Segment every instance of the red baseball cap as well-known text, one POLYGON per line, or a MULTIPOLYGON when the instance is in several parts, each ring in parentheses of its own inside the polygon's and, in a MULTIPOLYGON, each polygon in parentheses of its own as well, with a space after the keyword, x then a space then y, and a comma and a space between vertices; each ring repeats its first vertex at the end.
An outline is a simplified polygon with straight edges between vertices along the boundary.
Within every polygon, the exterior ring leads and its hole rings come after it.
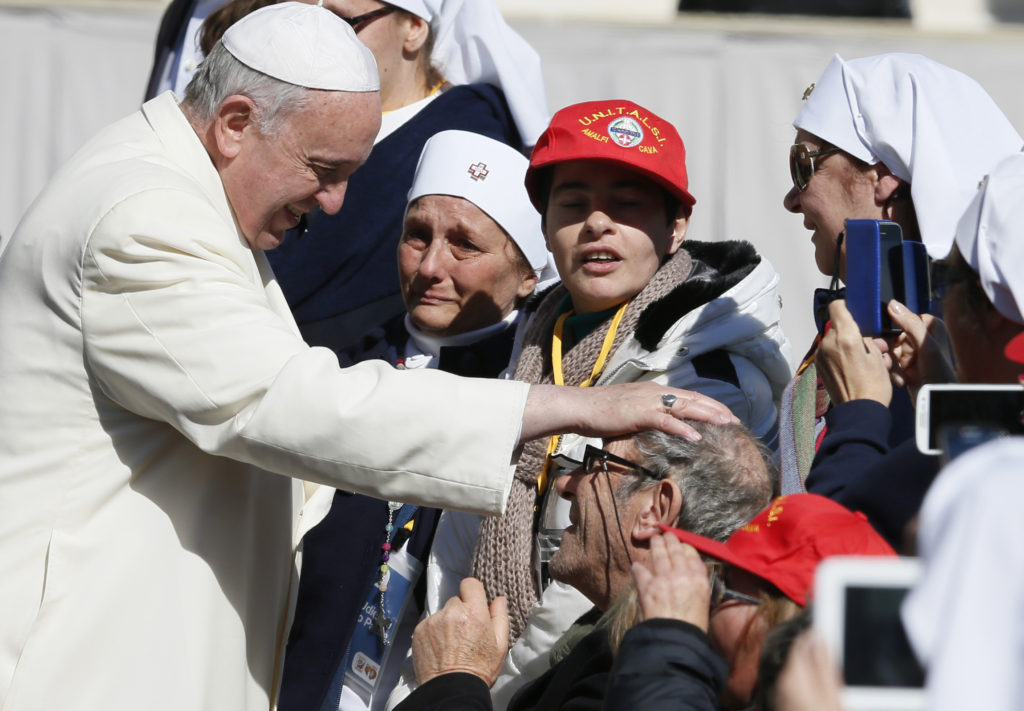
POLYGON ((1006 358, 1014 362, 1020 363, 1024 363, 1024 332, 1022 332, 1008 342, 1004 349, 1004 354, 1006 358))
POLYGON ((862 513, 856 513, 829 499, 815 494, 795 494, 776 498, 770 506, 733 534, 724 544, 686 531, 667 527, 663 529, 702 552, 753 574, 771 583, 797 604, 804 606, 813 584, 815 569, 824 558, 837 555, 867 555, 896 556, 895 551, 873 528, 862 513))
POLYGON ((548 127, 536 143, 525 178, 526 187, 534 207, 540 210, 538 169, 558 163, 577 160, 591 160, 618 164, 643 175, 661 185, 689 209, 696 201, 689 193, 683 141, 673 125, 650 111, 631 101, 614 99, 576 104, 564 108, 555 113, 548 127))

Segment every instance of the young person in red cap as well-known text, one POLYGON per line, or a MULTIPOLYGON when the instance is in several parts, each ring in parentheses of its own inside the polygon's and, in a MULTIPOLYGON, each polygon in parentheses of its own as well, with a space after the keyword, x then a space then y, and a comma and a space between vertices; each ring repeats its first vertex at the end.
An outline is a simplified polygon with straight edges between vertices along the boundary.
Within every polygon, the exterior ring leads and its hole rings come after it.
MULTIPOLYGON (((695 200, 689 191, 683 142, 673 124, 632 101, 616 99, 575 104, 558 111, 536 145, 525 180, 530 199, 541 214, 545 237, 562 282, 534 300, 532 318, 517 340, 518 352, 513 378, 530 383, 558 383, 582 387, 646 380, 687 388, 720 400, 767 445, 775 447, 778 400, 791 374, 788 343, 781 331, 776 270, 746 242, 684 242, 695 200)), ((457 542, 433 563, 448 580, 439 586, 439 605, 455 593, 460 578, 470 574, 484 582, 489 598, 504 594, 508 599, 513 644, 506 667, 493 690, 500 708, 517 686, 545 671, 550 647, 591 604, 577 591, 546 578, 546 562, 557 548, 560 531, 569 524, 567 514, 548 516, 540 527, 535 522, 535 509, 551 510, 552 455, 581 459, 585 438, 554 438, 527 446, 520 458, 505 517, 483 519, 448 514, 441 522, 438 539, 457 542)), ((676 401, 666 396, 665 407, 676 401)))
POLYGON ((824 497, 811 494, 796 494, 777 498, 772 504, 723 543, 677 529, 667 529, 664 538, 652 543, 653 571, 634 564, 642 622, 627 632, 620 647, 605 708, 659 711, 685 690, 707 681, 691 674, 695 658, 716 652, 729 663, 730 673, 721 701, 723 709, 747 709, 757 682, 757 669, 765 634, 776 625, 796 615, 813 598, 812 586, 817 565, 825 558, 837 555, 892 555, 896 553, 863 517, 824 497), (715 559, 710 577, 699 553, 715 559))

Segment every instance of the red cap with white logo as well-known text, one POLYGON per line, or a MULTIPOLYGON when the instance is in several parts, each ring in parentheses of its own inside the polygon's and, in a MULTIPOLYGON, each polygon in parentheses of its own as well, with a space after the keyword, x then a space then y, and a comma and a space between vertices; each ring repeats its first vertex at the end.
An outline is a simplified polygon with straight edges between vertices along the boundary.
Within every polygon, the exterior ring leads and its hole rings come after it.
POLYGON ((588 160, 617 164, 634 171, 660 184, 688 209, 696 202, 689 192, 683 141, 672 124, 634 102, 626 100, 606 100, 581 103, 565 107, 556 113, 534 148, 526 176, 526 186, 532 203, 540 210, 538 171, 542 168, 567 161, 588 160))

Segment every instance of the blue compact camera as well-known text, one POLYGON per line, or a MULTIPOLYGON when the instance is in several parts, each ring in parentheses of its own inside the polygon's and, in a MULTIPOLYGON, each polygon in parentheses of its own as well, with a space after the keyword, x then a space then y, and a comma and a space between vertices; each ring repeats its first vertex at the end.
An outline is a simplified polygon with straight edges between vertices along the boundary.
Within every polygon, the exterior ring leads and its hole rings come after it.
POLYGON ((846 262, 846 306, 865 336, 892 336, 900 331, 892 322, 887 311, 887 303, 894 298, 913 312, 919 314, 928 311, 930 294, 928 254, 923 243, 903 240, 901 227, 896 222, 866 219, 846 219, 845 224, 846 262))

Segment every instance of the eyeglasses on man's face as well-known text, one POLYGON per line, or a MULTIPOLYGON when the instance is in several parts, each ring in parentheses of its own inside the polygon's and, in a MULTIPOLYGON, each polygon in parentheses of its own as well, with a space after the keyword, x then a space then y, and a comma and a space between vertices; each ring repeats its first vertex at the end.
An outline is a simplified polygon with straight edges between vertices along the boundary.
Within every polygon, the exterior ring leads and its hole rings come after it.
POLYGON ((584 472, 590 474, 602 471, 607 473, 609 462, 633 471, 639 474, 659 481, 664 478, 649 469, 629 460, 611 453, 603 449, 598 448, 591 445, 587 445, 584 453, 584 457, 581 465, 584 472))
POLYGON ((743 603, 757 605, 763 604, 761 599, 732 590, 726 586, 724 579, 725 568, 721 563, 716 562, 708 564, 710 588, 710 609, 714 609, 731 600, 743 603))
POLYGON ((817 150, 810 150, 807 146, 798 143, 791 146, 789 163, 792 181, 795 187, 800 191, 804 190, 818 168, 822 158, 841 150, 835 147, 830 147, 817 150))
POLYGON ((392 6, 385 6, 376 10, 350 17, 340 17, 352 27, 354 31, 358 33, 362 29, 369 23, 376 19, 390 14, 397 9, 392 6))
POLYGON ((629 460, 597 447, 588 444, 584 451, 584 456, 582 462, 564 454, 551 455, 551 460, 560 475, 580 470, 586 474, 592 474, 600 472, 608 472, 608 462, 612 463, 641 475, 658 480, 666 478, 649 469, 629 460))

